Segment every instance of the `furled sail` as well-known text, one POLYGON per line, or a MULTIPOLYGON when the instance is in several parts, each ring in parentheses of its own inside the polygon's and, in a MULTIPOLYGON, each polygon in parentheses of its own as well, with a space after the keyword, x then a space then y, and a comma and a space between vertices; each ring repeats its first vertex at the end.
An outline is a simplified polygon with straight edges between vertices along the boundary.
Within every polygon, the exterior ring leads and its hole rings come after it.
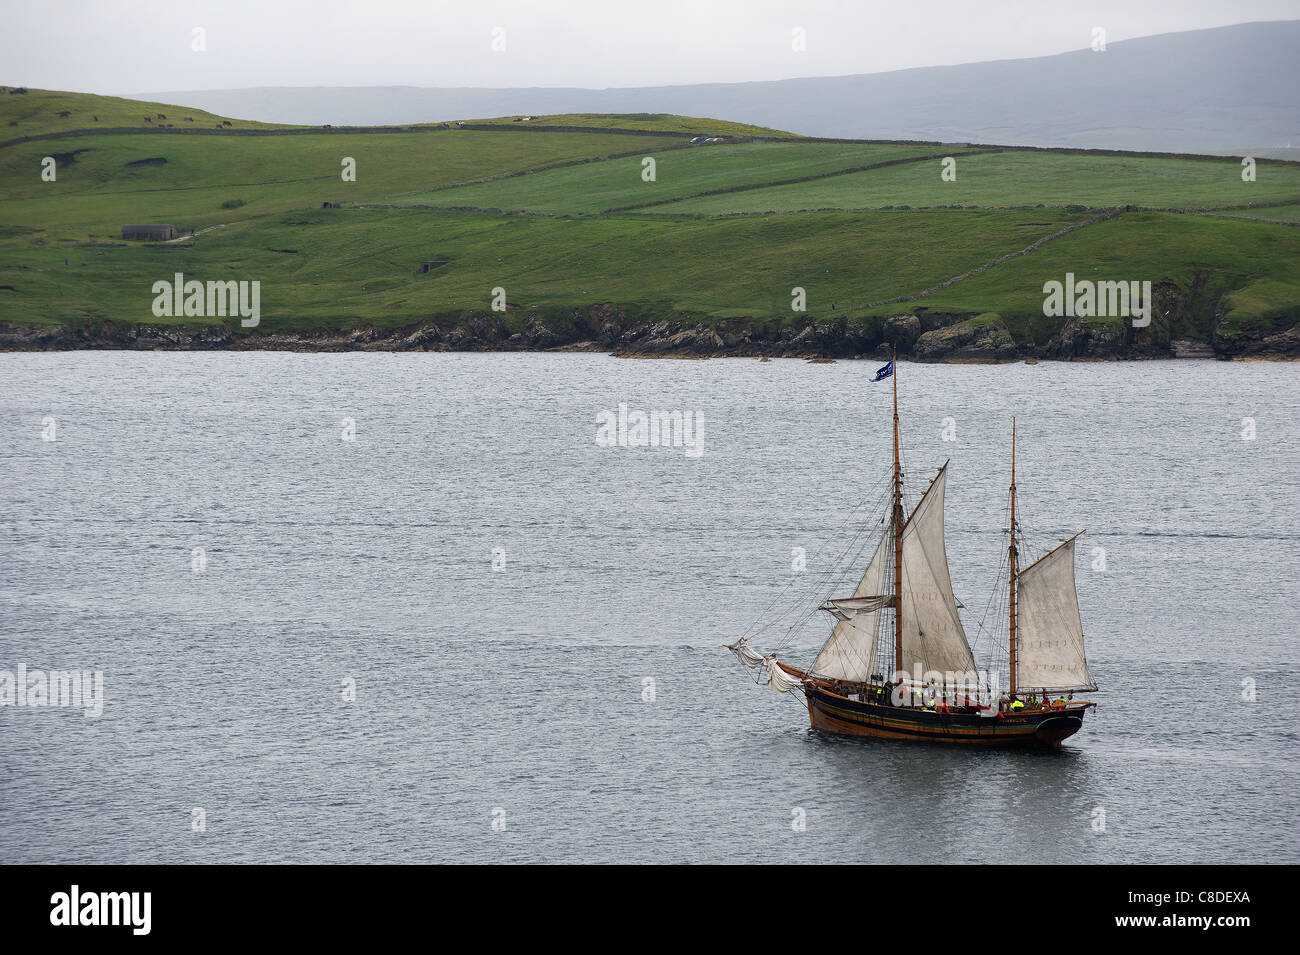
POLYGON ((959 615, 951 583, 944 538, 944 494, 947 469, 946 464, 931 484, 904 527, 902 546, 901 602, 903 659, 899 668, 911 674, 915 665, 919 663, 923 671, 959 674, 974 673, 975 664, 959 615))
POLYGON ((763 681, 773 693, 785 693, 802 685, 802 680, 798 677, 791 675, 781 668, 777 662, 775 655, 770 655, 763 658, 765 670, 763 681))
POLYGON ((877 630, 881 610, 893 599, 879 596, 884 586, 886 569, 892 550, 892 536, 888 532, 883 534, 874 554, 852 597, 828 601, 826 606, 838 620, 832 633, 812 665, 811 673, 830 678, 856 682, 867 681, 876 672, 877 630))
POLYGON ((763 656, 749 646, 748 637, 743 637, 735 643, 722 645, 727 649, 731 650, 746 667, 753 668, 763 662, 763 656))
POLYGON ((893 595, 869 595, 846 598, 838 598, 827 600, 821 609, 827 610, 841 619, 845 619, 845 615, 878 610, 884 607, 893 605, 893 595))
POLYGON ((1074 567, 1074 538, 1071 538, 1017 575, 1017 615, 1016 640, 1017 688, 1067 691, 1097 689, 1086 663, 1082 625, 1078 607, 1074 567))

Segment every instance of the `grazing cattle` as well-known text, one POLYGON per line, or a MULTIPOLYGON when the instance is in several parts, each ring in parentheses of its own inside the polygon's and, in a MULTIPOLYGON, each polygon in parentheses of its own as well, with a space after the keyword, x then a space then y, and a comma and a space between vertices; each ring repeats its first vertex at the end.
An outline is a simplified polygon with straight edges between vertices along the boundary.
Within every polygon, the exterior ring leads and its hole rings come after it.
POLYGON ((14 121, 10 121, 8 125, 12 127, 12 126, 16 126, 19 124, 18 123, 15 119, 14 121))
POLYGON ((158 113, 156 115, 158 119, 165 119, 167 118, 166 114, 158 113))
POLYGON ((152 118, 148 116, 145 116, 143 120, 147 123, 152 123, 152 118))
POLYGON ((185 118, 184 116, 184 121, 189 122, 193 122, 193 118, 188 116, 186 116, 185 118))
POLYGON ((92 117, 94 121, 98 122, 99 120, 97 115, 93 115, 93 117, 92 117))
POLYGON ((221 125, 224 127, 232 127, 233 124, 229 121, 223 121, 221 125))

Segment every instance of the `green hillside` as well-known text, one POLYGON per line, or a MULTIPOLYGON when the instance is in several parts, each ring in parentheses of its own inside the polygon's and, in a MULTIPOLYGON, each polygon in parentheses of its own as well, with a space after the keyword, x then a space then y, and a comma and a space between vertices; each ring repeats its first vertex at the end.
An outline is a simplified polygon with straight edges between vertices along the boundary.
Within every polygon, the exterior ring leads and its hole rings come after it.
POLYGON ((459 130, 449 131, 265 136, 191 136, 156 133, 92 135, 18 144, 0 150, 0 175, 3 179, 0 223, 39 227, 55 238, 113 237, 126 222, 164 222, 199 227, 321 206, 324 201, 379 202, 401 193, 554 164, 636 151, 638 156, 679 145, 676 139, 615 134, 561 134, 459 130), (44 155, 59 158, 56 183, 42 182, 39 173, 44 155), (342 159, 355 159, 356 181, 342 182, 342 159), (231 201, 243 203, 234 211, 222 205, 231 201), (130 165, 144 160, 164 160, 159 164, 130 165))
POLYGON ((251 129, 283 128, 275 125, 231 119, 188 107, 89 94, 33 89, 17 86, 2 86, 0 90, 0 139, 86 129, 132 127, 168 128, 164 124, 181 129, 212 128, 229 121, 232 128, 251 129))
MULTIPOLYGON (((576 312, 610 304, 634 323, 736 323, 793 331, 813 321, 861 328, 856 350, 880 340, 885 317, 912 313, 934 328, 977 318, 1025 348, 1046 346, 1065 323, 1042 315, 1044 282, 1072 273, 1082 280, 1149 280, 1162 289, 1160 321, 1124 341, 1162 347, 1175 338, 1220 342, 1243 334, 1265 336, 1292 327, 1300 316, 1300 164, 1259 161, 1254 182, 1242 182, 1240 160, 878 142, 822 142, 725 122, 653 114, 511 118, 367 130, 265 126, 170 106, 82 94, 0 92, 0 124, 17 123, 0 151, 0 323, 75 329, 139 323, 228 328, 237 335, 465 324, 479 316, 520 331, 539 321, 561 326, 576 312), (154 317, 152 284, 180 271, 188 278, 261 282, 261 323, 255 331, 241 328, 237 317, 154 317), (121 240, 123 224, 165 222, 197 237, 162 243, 121 240), (495 288, 504 288, 509 308, 500 315, 489 308, 495 288), (793 288, 806 290, 807 312, 791 311, 793 288), (143 128, 145 114, 166 114, 170 127, 143 128), (355 161, 355 182, 340 178, 345 158, 355 161), (956 181, 942 178, 945 156, 955 160, 956 181), (55 159, 56 180, 42 180, 46 157, 55 159), (690 144, 698 135, 723 136, 727 142, 690 144)), ((1092 319, 1119 334, 1123 321, 1092 319)))
MULTIPOLYGON (((559 168, 503 181, 461 186, 403 198, 403 204, 424 204, 440 207, 488 207, 562 214, 587 214, 667 202, 715 190, 743 187, 763 187, 773 182, 820 176, 847 178, 848 171, 891 161, 935 155, 935 147, 882 144, 853 145, 797 142, 750 142, 699 146, 656 158, 653 182, 644 178, 641 155, 585 165, 559 168)), ((685 203, 660 206, 659 211, 678 212, 685 203)), ((807 181, 791 188, 811 186, 807 181)))
POLYGON ((1254 182, 1242 182, 1240 160, 1117 156, 1023 151, 1005 151, 956 157, 956 180, 942 181, 940 161, 871 170, 818 181, 718 196, 703 197, 663 207, 659 211, 710 215, 733 213, 833 208, 855 209, 960 206, 996 207, 1080 205, 1095 208, 1135 205, 1160 208, 1207 209, 1246 203, 1266 204, 1300 197, 1300 164, 1259 164, 1254 182))

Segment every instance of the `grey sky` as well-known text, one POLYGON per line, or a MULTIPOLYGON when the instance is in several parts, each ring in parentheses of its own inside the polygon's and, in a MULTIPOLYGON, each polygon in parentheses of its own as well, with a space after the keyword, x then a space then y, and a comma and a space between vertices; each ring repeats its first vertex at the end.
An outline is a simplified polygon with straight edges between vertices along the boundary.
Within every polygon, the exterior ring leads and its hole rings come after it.
POLYGON ((1140 36, 1253 21, 1300 18, 1300 0, 1003 0, 900 0, 890 3, 843 0, 643 0, 317 0, 211 0, 46 0, 6 4, 0 41, 0 83, 121 95, 151 91, 269 86, 631 86, 828 76, 1051 54, 1090 46, 1093 27, 1105 28, 1107 43, 1140 36), (792 30, 806 30, 806 53, 792 50, 792 30), (195 27, 206 32, 206 53, 191 50, 195 27), (505 51, 492 52, 492 30, 505 30, 505 51))

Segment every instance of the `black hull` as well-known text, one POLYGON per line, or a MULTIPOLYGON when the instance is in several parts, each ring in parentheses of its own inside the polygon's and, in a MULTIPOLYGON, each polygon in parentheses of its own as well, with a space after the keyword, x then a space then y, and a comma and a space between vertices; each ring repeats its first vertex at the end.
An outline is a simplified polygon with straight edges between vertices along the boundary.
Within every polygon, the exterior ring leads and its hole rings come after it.
POLYGON ((810 681, 803 684, 812 726, 817 729, 842 735, 988 747, 1038 747, 1059 748, 1063 740, 1075 734, 1082 727, 1084 714, 1092 702, 1072 703, 1062 708, 1034 708, 997 716, 986 716, 912 707, 897 707, 853 700, 831 692, 810 681))

